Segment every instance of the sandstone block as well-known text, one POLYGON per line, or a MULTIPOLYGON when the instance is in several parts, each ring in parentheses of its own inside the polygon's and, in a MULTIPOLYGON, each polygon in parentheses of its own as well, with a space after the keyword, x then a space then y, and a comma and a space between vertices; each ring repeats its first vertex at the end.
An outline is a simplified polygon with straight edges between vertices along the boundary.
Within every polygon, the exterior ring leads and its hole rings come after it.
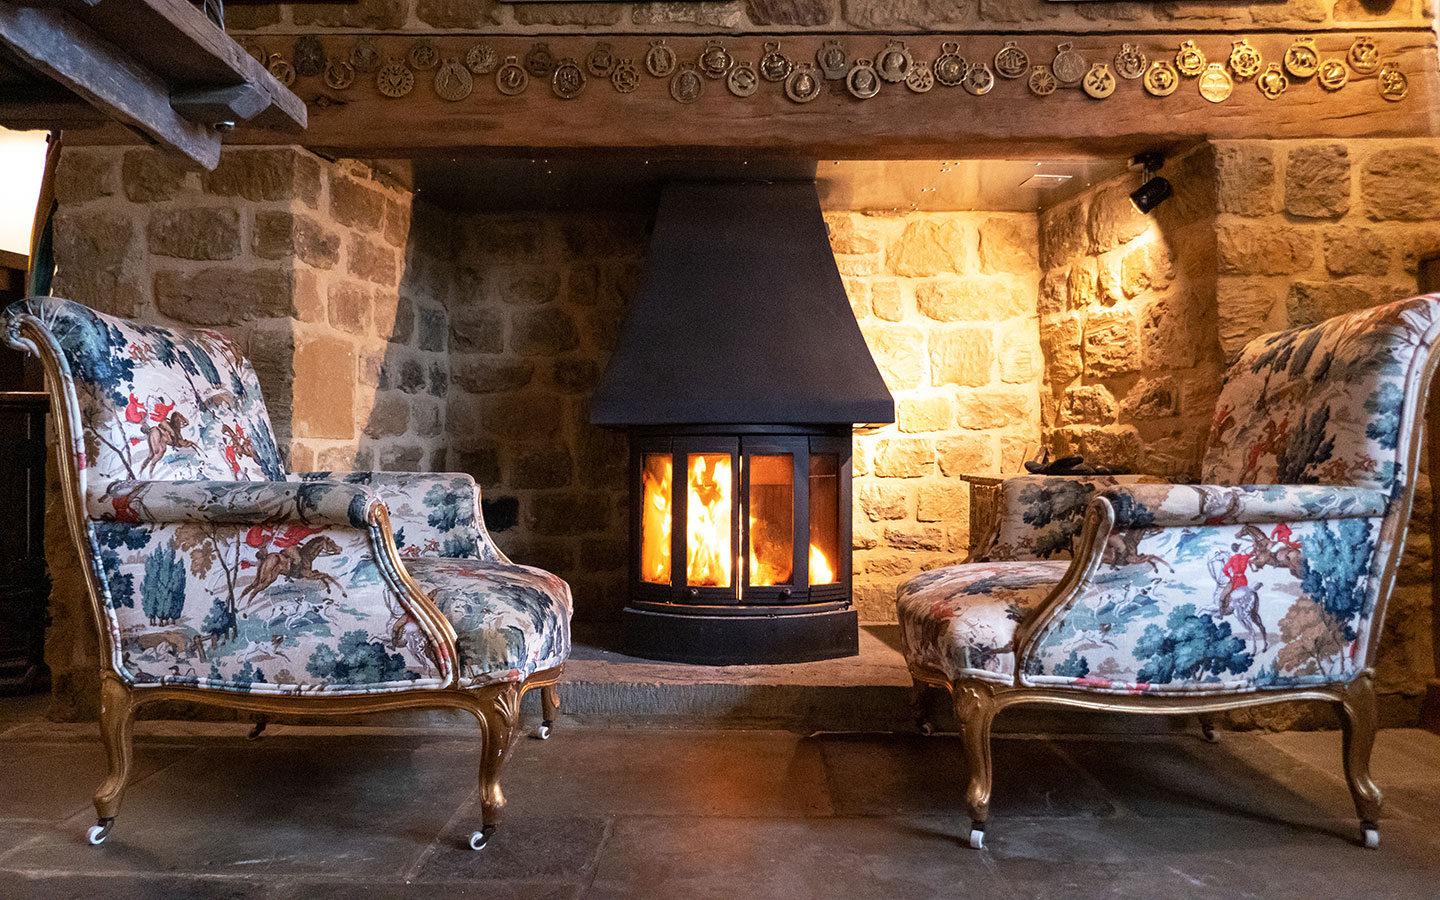
POLYGON ((964 326, 931 332, 929 353, 933 384, 937 386, 948 384, 977 387, 988 384, 991 380, 994 367, 994 333, 992 328, 981 326, 964 326))
POLYGON ((1219 146, 1216 151, 1218 207, 1220 212, 1252 217, 1271 215, 1276 211, 1275 192, 1276 179, 1273 151, 1263 143, 1234 143, 1219 146))
POLYGON ((889 438, 879 441, 873 460, 873 470, 876 476, 884 478, 913 478, 930 474, 934 466, 934 442, 928 439, 912 438, 889 438))
POLYGON ((1042 359, 1038 344, 1036 326, 1031 322, 1027 322, 1022 326, 1015 326, 1004 329, 1000 332, 999 368, 1002 381, 1014 384, 1031 382, 1042 373, 1042 359))
POLYGON ((869 317, 871 310, 871 287, 868 281, 856 278, 842 278, 852 311, 858 322, 869 317))
POLYGON ((1085 428, 1080 433, 1080 445, 1082 453, 1087 459, 1108 465, 1136 468, 1144 446, 1136 427, 1127 425, 1102 428, 1085 428))
POLYGON ((1308 282, 1298 281, 1291 284, 1286 301, 1287 325, 1294 326, 1317 323, 1334 316, 1374 306, 1384 301, 1385 297, 1372 284, 1328 281, 1324 282, 1308 282))
POLYGON ((378 304, 375 311, 375 322, 379 336, 390 342, 402 344, 408 343, 414 332, 415 322, 415 312, 413 300, 403 295, 396 298, 392 313, 388 312, 383 303, 378 304))
POLYGON ((1040 224, 1041 267, 1046 270, 1053 270, 1065 264, 1074 256, 1086 251, 1088 244, 1087 226, 1089 215, 1089 207, 1083 197, 1044 211, 1041 215, 1040 224))
POLYGON ((1083 356, 1085 369, 1088 373, 1101 377, 1124 374, 1138 370, 1140 362, 1140 349, 1135 318, 1131 313, 1117 310, 1090 314, 1086 320, 1083 339, 1083 356))
POLYGON ((1090 203, 1088 223, 1088 232, 1092 252, 1102 253, 1120 246, 1140 236, 1151 226, 1147 216, 1139 212, 1129 198, 1133 185, 1128 181, 1103 186, 1096 191, 1090 203))
POLYGON ((551 382, 557 390, 565 393, 590 395, 593 391, 601 373, 600 363, 592 359, 561 358, 554 361, 551 374, 551 382))
POLYGON ((340 236, 328 231, 316 220, 307 216, 283 212, 256 211, 251 252, 264 259, 285 259, 296 257, 307 264, 323 269, 333 268, 339 261, 340 236))
POLYGON ((1132 298, 1147 290, 1162 290, 1170 284, 1175 274, 1174 261, 1169 251, 1162 241, 1147 241, 1137 243, 1126 251, 1121 264, 1121 288, 1125 298, 1132 298))
POLYGON ((471 30, 500 23, 502 6, 492 0, 415 0, 415 14, 420 21, 437 29, 446 30, 471 30))
POLYGON ((969 514, 969 487, 965 484, 952 485, 944 484, 929 484, 922 485, 917 495, 917 521, 957 523, 968 522, 969 514))
POLYGON ((878 230, 868 217, 847 213, 826 215, 826 220, 832 252, 839 254, 866 254, 875 253, 880 250, 883 239, 878 230))
POLYGON ((838 270, 842 276, 870 276, 879 274, 881 270, 881 264, 878 255, 837 255, 835 259, 838 270))
POLYGON ((413 357, 399 360, 399 373, 396 380, 396 386, 403 392, 409 394, 416 394, 424 389, 426 381, 425 369, 421 361, 413 357))
POLYGON ((987 435, 960 434, 938 440, 936 447, 936 455, 940 472, 947 477, 956 477, 969 474, 986 474, 996 470, 997 460, 994 439, 987 435))
POLYGON ((54 225, 55 255, 60 272, 105 269, 118 269, 124 265, 134 240, 134 226, 129 218, 110 212, 93 213, 80 210, 67 211, 62 207, 56 214, 54 225))
POLYGON ((371 326, 371 313, 373 301, 372 289, 360 283, 347 280, 335 280, 330 283, 328 293, 328 321, 337 328, 352 334, 361 336, 369 334, 371 326))
POLYGON ((553 268, 542 266, 503 266, 490 269, 484 273, 484 297, 487 302, 501 302, 519 305, 540 305, 554 301, 559 297, 561 284, 560 272, 553 268))
POLYGON ((1278 275, 1300 273, 1310 268, 1314 257, 1314 234, 1308 229, 1267 224, 1236 223, 1221 225, 1217 230, 1217 245, 1220 273, 1236 275, 1278 275))
POLYGON ((412 401, 412 421, 415 434, 421 437, 437 437, 444 433, 444 417, 443 408, 437 403, 428 404, 420 402, 412 401))
POLYGON ((507 469, 506 484, 512 488, 532 488, 541 489, 567 487, 572 483, 574 466, 569 449, 561 444, 517 449, 507 469))
POLYGON ((609 497, 602 493, 565 491, 558 493, 544 493, 536 495, 529 503, 528 513, 525 517, 526 523, 534 533, 542 535, 576 535, 604 531, 608 526, 612 504, 609 497))
MULTIPOLYGON (((1102 305, 1109 307, 1125 299, 1123 284, 1123 261, 1124 247, 1096 259, 1098 263, 1097 282, 1097 298, 1102 305)), ((1134 242, 1138 245, 1144 242, 1134 242)))
POLYGON ((929 526, 916 529, 904 529, 896 527, 887 527, 884 531, 884 543, 897 549, 915 551, 941 551, 945 549, 946 541, 944 530, 938 527, 929 526))
POLYGON ((868 554, 864 562, 864 572, 867 574, 894 577, 903 576, 911 573, 914 568, 914 561, 909 554, 899 553, 881 553, 877 554, 868 554))
MULTIPOLYGON (((417 308, 417 336, 419 349, 429 351, 445 351, 447 344, 447 333, 450 329, 444 309, 422 305, 417 308)), ((503 347, 502 326, 497 315, 490 313, 486 323, 470 322, 472 340, 476 330, 482 335, 494 335, 492 340, 479 339, 479 346, 461 347, 457 340, 456 349, 470 349, 498 352, 503 347), (494 349, 489 349, 493 343, 494 349)), ((458 312, 456 318, 461 317, 458 312)))
POLYGON ((1041 316, 1046 316, 1061 312, 1067 308, 1068 300, 1068 269, 1057 269, 1048 272, 1043 276, 1040 285, 1037 302, 1037 311, 1041 316))
POLYGON ((413 472, 420 471, 424 453, 423 449, 417 446, 402 445, 385 447, 379 452, 381 471, 413 472))
MULTIPOLYGON (((352 440, 356 433, 355 384, 356 362, 355 349, 350 340, 328 336, 295 339, 292 432, 296 438, 352 440)), ((404 433, 404 426, 394 434, 404 433)))
POLYGON ((1200 357, 1216 345, 1212 322, 1205 314, 1204 295, 1198 291, 1183 291, 1159 297, 1145 307, 1141 316, 1142 365, 1149 369, 1166 369, 1187 368, 1196 364, 1200 357))
MULTIPOLYGON (((411 231, 412 215, 408 203, 398 201, 394 199, 387 199, 383 230, 384 240, 392 246, 402 249, 406 244, 411 231)), ((430 235, 426 235, 424 240, 428 240, 430 235)))
POLYGON ((926 218, 910 222, 902 234, 889 249, 887 263, 889 270, 895 274, 905 276, 924 276, 968 271, 974 256, 976 236, 973 231, 956 219, 926 218))
MULTIPOLYGON (((564 422, 564 409, 558 397, 552 395, 511 393, 485 395, 477 398, 479 414, 478 424, 472 419, 467 427, 477 428, 489 437, 501 440, 547 440, 557 437, 564 422)), ((448 421, 452 434, 456 429, 448 421)))
POLYGON ((1040 326, 1040 339, 1041 349, 1047 364, 1047 373, 1051 384, 1058 387, 1068 384, 1081 374, 1083 370, 1081 351, 1081 340, 1082 332, 1079 315, 1074 314, 1042 318, 1040 326))
POLYGON ((462 248, 460 258, 463 262, 470 262, 476 257, 494 257, 510 262, 517 260, 538 257, 546 251, 546 232, 544 218, 539 216, 485 216, 478 226, 465 228, 462 233, 462 248))
POLYGON ((67 148, 62 150, 61 161, 56 171, 55 182, 56 199, 62 208, 115 194, 121 186, 114 153, 106 150, 86 150, 67 148))
POLYGON ((880 281, 871 285, 871 301, 874 312, 878 318, 892 322, 898 322, 904 319, 906 313, 902 291, 899 284, 893 281, 880 281))
POLYGON ((149 250, 153 255, 192 260, 224 260, 233 258, 240 253, 239 214, 236 209, 223 207, 197 207, 199 208, 157 209, 151 213, 147 226, 147 241, 149 250))
POLYGON ((353 234, 346 245, 348 273, 377 284, 391 286, 398 284, 398 264, 395 251, 379 243, 370 240, 358 234, 353 234))
POLYGON ((751 24, 763 26, 815 26, 828 24, 836 14, 834 0, 745 0, 745 9, 751 24))
MULTIPOLYGON (((458 352, 475 352, 498 353, 504 350, 504 321, 500 311, 474 304, 462 304, 452 313, 450 325, 451 347, 458 352)), ((427 310, 422 307, 420 316, 421 328, 421 349, 433 349, 425 345, 427 310)))
POLYGON ((1070 309, 1084 309, 1097 303, 1099 296, 1099 260, 1093 257, 1086 257, 1076 261, 1070 268, 1067 280, 1067 296, 1070 309))
POLYGON ((1218 329, 1222 354, 1228 358, 1242 348, 1249 340, 1284 326, 1285 299, 1289 286, 1289 279, 1241 279, 1221 278, 1217 296, 1218 329))
POLYGON ((857 29, 930 28, 946 23, 973 22, 976 12, 976 0, 892 0, 882 3, 865 0, 841 0, 842 18, 857 29))
POLYGON ((922 313, 932 319, 943 322, 966 321, 994 321, 1033 313, 1033 293, 1008 277, 970 276, 972 277, 932 279, 916 286, 915 293, 917 305, 922 313))
POLYGON ((861 330, 891 392, 920 387, 925 383, 926 370, 925 339, 922 331, 916 328, 891 325, 868 325, 861 330))
POLYGON ((910 433, 944 431, 952 425, 954 420, 954 411, 952 402, 949 397, 943 394, 903 397, 897 403, 897 420, 899 431, 910 433))
POLYGON ((150 149, 127 150, 122 160, 121 177, 126 198, 134 202, 153 202, 169 200, 181 191, 185 177, 190 172, 199 171, 198 167, 176 154, 150 149))
POLYGON ((870 521, 896 520, 905 519, 909 515, 907 491, 901 486, 885 484, 864 484, 858 487, 857 493, 861 510, 870 521))
POLYGON ((961 429, 982 430, 1031 424, 1037 417, 1036 400, 1033 390, 1015 387, 998 387, 978 389, 961 389, 956 395, 957 423, 961 429))
POLYGON ((330 178, 330 214, 339 224, 374 231, 381 229, 385 213, 386 197, 384 193, 369 185, 347 176, 337 173, 330 178))
POLYGON ((576 348, 580 341, 579 331, 573 318, 568 311, 560 308, 543 308, 517 312, 513 315, 510 342, 511 349, 522 355, 551 355, 576 348))
POLYGON ((1068 388, 1064 393, 1060 409, 1060 423, 1064 425, 1083 424, 1103 425, 1112 423, 1118 412, 1119 406, 1110 390, 1102 385, 1079 385, 1068 388))
POLYGON ((535 369, 535 363, 524 360, 492 360, 481 358, 456 357, 452 365, 451 378, 454 384, 471 393, 496 393, 511 392, 531 384, 535 369))
POLYGON ((1336 277, 1359 275, 1385 275, 1389 269, 1389 251, 1386 241, 1376 231, 1366 228, 1344 228, 1336 227, 1326 231, 1323 238, 1324 259, 1327 272, 1336 277))
POLYGON ((374 403, 367 415, 362 416, 363 432, 367 437, 375 439, 391 436, 404 435, 409 428, 410 412, 410 400, 396 391, 379 391, 375 396, 374 403))
POLYGON ((1374 151, 1365 161, 1360 178, 1360 190, 1367 217, 1377 221, 1395 220, 1420 221, 1435 219, 1440 208, 1440 151, 1430 146, 1401 146, 1374 151))
POLYGON ((254 201, 301 200, 313 208, 317 205, 320 192, 321 170, 319 161, 307 152, 296 149, 265 149, 233 148, 222 153, 219 163, 213 171, 200 173, 204 192, 220 196, 237 196, 254 201))
POLYGON ((478 449, 462 450, 451 449, 446 468, 465 473, 470 474, 482 489, 498 488, 500 480, 499 453, 492 447, 483 447, 478 449))
POLYGON ((1350 159, 1345 145, 1332 143, 1308 145, 1292 149, 1288 155, 1285 188, 1285 211, 1291 215, 1313 218, 1338 218, 1348 212, 1350 205, 1350 159))
POLYGON ((173 319, 190 324, 210 326, 237 324, 254 319, 293 315, 294 273, 280 268, 216 267, 180 272, 162 269, 155 272, 152 279, 153 296, 160 311, 173 319))
POLYGON ((392 30, 402 28, 406 23, 410 0, 357 0, 352 4, 338 5, 326 3, 296 3, 291 11, 295 25, 307 25, 392 30))
POLYGON ((992 217, 985 220, 979 228, 979 257, 982 271, 988 274, 1012 273, 1030 276, 1037 269, 1037 250, 1038 240, 1033 220, 1020 217, 992 217))
POLYGON ((744 21, 740 2, 653 2, 633 4, 631 16, 632 22, 637 25, 655 25, 686 24, 711 26, 727 30, 736 30, 744 21))
POLYGON ((623 12, 623 8, 612 2, 571 2, 567 3, 538 3, 516 6, 513 11, 517 24, 526 25, 582 26, 595 26, 612 25, 618 22, 623 12))
POLYGON ((1179 393, 1171 376, 1164 376, 1152 378, 1143 378, 1130 388, 1120 406, 1120 413, 1124 418, 1136 420, 1147 420, 1171 417, 1179 414, 1179 393))

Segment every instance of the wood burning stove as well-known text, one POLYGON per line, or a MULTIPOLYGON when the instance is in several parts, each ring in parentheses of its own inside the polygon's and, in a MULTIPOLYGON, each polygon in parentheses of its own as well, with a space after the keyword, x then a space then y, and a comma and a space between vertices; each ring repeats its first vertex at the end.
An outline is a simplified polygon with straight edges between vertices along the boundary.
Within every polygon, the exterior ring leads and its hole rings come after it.
POLYGON ((628 652, 652 658, 711 664, 798 662, 855 654, 858 645, 857 617, 851 602, 851 426, 894 421, 894 404, 855 322, 829 244, 813 182, 749 183, 673 183, 663 192, 644 272, 613 355, 590 403, 595 424, 631 426, 631 594, 623 614, 628 652))
POLYGON ((711 664, 800 661, 850 655, 856 652, 856 620, 851 605, 851 474, 849 429, 755 428, 736 433, 704 428, 680 432, 645 429, 632 434, 633 505, 631 519, 631 603, 625 612, 628 648, 637 655, 711 664))

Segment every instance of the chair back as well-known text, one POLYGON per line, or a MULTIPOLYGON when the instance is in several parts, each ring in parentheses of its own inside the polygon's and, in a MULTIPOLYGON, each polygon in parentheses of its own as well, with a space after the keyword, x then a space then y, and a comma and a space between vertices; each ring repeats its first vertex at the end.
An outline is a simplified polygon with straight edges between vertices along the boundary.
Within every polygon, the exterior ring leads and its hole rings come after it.
POLYGON ((31 317, 42 325, 46 347, 36 349, 52 357, 59 376, 64 403, 56 411, 69 419, 81 497, 103 496, 113 482, 136 480, 283 480, 286 475, 255 373, 234 342, 219 332, 151 326, 101 314, 73 301, 39 296, 15 303, 5 312, 12 341, 16 340, 21 319, 31 317))

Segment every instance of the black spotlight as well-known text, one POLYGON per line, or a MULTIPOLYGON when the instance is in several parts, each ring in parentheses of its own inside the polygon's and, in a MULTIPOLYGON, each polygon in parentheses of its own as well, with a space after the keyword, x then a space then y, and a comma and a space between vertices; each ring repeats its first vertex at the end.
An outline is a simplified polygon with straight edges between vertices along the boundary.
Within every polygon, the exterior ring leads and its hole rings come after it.
POLYGON ((1142 167, 1144 174, 1141 186, 1130 194, 1130 198, 1137 210, 1143 214, 1149 214, 1173 194, 1173 188, 1168 180, 1155 174, 1163 167, 1164 156, 1157 152, 1147 152, 1136 156, 1132 161, 1132 166, 1142 167))

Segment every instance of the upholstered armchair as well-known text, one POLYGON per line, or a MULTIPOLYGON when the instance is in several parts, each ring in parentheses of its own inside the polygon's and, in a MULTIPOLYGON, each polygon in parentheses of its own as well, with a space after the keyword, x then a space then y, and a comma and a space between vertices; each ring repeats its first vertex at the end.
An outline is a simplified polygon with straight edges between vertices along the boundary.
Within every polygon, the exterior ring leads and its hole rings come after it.
POLYGON ((555 685, 570 651, 571 599, 567 584, 547 572, 512 564, 492 543, 479 516, 478 489, 467 474, 288 474, 281 459, 254 371, 231 340, 214 331, 162 328, 116 319, 63 299, 32 298, 7 309, 7 343, 42 360, 55 413, 64 507, 82 564, 102 651, 101 728, 110 768, 94 799, 99 821, 88 833, 91 844, 106 840, 118 812, 131 768, 131 728, 137 708, 161 700, 189 700, 262 714, 343 715, 409 708, 453 708, 475 715, 481 727, 480 791, 483 822, 469 842, 477 850, 489 840, 505 802, 497 780, 518 727, 521 698, 541 687, 545 737, 559 707, 555 685))
POLYGON ((972 819, 971 846, 981 847, 991 795, 990 727, 995 714, 1015 704, 1036 703, 1139 713, 1205 713, 1296 700, 1330 701, 1341 710, 1345 771, 1368 846, 1377 846, 1381 796, 1367 769, 1378 720, 1371 670, 1412 507, 1426 397, 1437 360, 1431 349, 1440 327, 1439 295, 1402 301, 1252 340, 1228 368, 1212 421, 1199 484, 1114 483, 1114 479, 1015 478, 1004 483, 999 526, 983 561, 925 572, 902 585, 897 598, 904 654, 917 686, 944 686, 952 695, 970 775, 965 798, 972 819))

